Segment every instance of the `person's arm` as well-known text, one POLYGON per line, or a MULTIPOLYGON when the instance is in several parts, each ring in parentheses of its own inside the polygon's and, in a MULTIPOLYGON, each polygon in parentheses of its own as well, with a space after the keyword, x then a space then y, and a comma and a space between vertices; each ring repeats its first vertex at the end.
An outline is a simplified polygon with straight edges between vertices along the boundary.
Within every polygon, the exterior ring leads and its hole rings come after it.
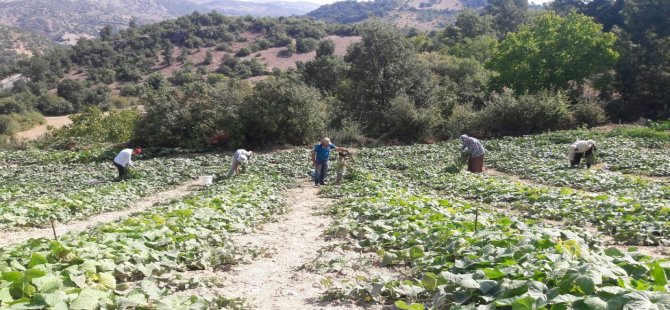
POLYGON ((311 152, 311 156, 312 164, 315 165, 316 165, 316 151, 313 149, 311 152))

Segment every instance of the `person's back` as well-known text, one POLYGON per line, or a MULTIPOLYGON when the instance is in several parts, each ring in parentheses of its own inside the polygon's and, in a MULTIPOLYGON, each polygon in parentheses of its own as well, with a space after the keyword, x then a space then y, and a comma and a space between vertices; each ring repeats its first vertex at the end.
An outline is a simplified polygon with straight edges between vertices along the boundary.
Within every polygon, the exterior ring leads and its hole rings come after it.
POLYGON ((126 167, 127 165, 132 163, 131 160, 131 156, 134 150, 130 149, 124 149, 118 153, 114 159, 114 162, 122 166, 122 167, 126 167))

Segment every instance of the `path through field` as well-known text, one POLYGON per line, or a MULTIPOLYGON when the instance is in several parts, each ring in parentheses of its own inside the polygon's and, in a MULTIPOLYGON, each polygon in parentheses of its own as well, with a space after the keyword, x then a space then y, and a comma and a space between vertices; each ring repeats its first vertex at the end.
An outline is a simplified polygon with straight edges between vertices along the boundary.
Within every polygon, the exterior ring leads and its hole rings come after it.
MULTIPOLYGON (((95 215, 85 220, 70 222, 66 224, 60 224, 56 223, 55 227, 57 236, 61 236, 69 232, 78 232, 99 224, 113 222, 134 213, 143 211, 151 207, 157 203, 169 201, 175 198, 182 197, 189 193, 189 187, 195 185, 194 181, 189 181, 169 190, 163 191, 144 198, 139 202, 127 209, 95 215)), ((2 238, 0 238, 0 247, 11 245, 23 242, 32 238, 53 238, 53 232, 50 226, 45 228, 35 228, 17 231, 2 232, 2 238)))
POLYGON ((179 295, 198 295, 209 294, 220 295, 230 298, 245 298, 257 309, 378 309, 382 306, 372 304, 363 308, 348 302, 337 304, 320 303, 319 299, 324 290, 319 283, 324 276, 304 270, 298 270, 301 266, 318 256, 318 251, 333 243, 324 239, 323 234, 332 221, 329 217, 321 214, 333 200, 318 197, 318 189, 310 182, 303 182, 297 187, 287 191, 289 211, 278 221, 259 227, 257 232, 238 236, 234 240, 235 244, 262 247, 273 249, 273 254, 255 260, 248 264, 240 264, 221 272, 200 272, 196 274, 220 277, 222 284, 212 288, 203 287, 180 292, 179 295))
POLYGON ((17 133, 16 137, 21 140, 32 140, 37 138, 43 135, 47 132, 47 126, 51 126, 55 128, 60 128, 64 126, 72 123, 71 119, 67 116, 58 116, 54 117, 45 117, 45 124, 37 126, 25 131, 17 133))

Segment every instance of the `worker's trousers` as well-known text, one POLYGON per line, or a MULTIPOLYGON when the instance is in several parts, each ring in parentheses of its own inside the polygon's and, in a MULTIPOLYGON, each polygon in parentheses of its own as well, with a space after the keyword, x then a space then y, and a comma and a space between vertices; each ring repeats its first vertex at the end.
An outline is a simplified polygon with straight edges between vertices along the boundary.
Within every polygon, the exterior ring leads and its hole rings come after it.
POLYGON ((328 161, 324 161, 326 162, 317 162, 315 166, 315 173, 316 171, 315 178, 315 185, 323 185, 325 184, 325 180, 328 170, 328 161))

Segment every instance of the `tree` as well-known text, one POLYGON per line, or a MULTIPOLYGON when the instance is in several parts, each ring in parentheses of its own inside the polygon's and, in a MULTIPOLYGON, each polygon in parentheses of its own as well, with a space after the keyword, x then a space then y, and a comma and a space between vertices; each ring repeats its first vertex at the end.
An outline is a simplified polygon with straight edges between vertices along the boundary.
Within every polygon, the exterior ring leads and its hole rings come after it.
POLYGON ((111 39, 113 33, 113 29, 111 25, 106 25, 100 30, 99 34, 102 41, 107 41, 111 39))
POLYGON ((622 119, 634 119, 640 116, 653 117, 670 117, 670 75, 670 27, 668 27, 668 16, 670 16, 670 6, 666 1, 644 0, 626 1, 622 14, 625 19, 624 32, 621 33, 620 49, 622 53, 622 57, 616 69, 618 89, 626 105, 615 111, 622 119))
POLYGON ((471 9, 467 9, 457 15, 456 20, 453 25, 447 26, 441 35, 444 41, 449 45, 456 43, 462 42, 466 39, 472 39, 480 36, 489 35, 495 35, 495 31, 492 24, 492 20, 490 15, 481 15, 476 11, 471 9))
POLYGON ((205 57, 203 61, 203 65, 210 65, 212 63, 213 59, 212 53, 210 51, 206 51, 206 53, 205 57))
POLYGON ((326 112, 326 106, 321 95, 317 89, 308 86, 301 82, 299 78, 290 74, 277 77, 272 77, 257 84, 247 104, 243 106, 241 113, 248 137, 253 143, 262 144, 270 143, 274 145, 289 144, 297 144, 301 145, 316 140, 322 133, 325 128, 326 112))
POLYGON ((505 37, 508 33, 516 31, 520 25, 526 23, 528 16, 528 0, 488 0, 488 3, 485 9, 485 12, 493 17, 493 26, 501 37, 505 37))
POLYGON ((332 55, 318 57, 311 61, 305 63, 301 62, 297 62, 297 68, 303 75, 305 83, 322 91, 322 93, 333 93, 344 79, 348 68, 342 57, 332 55))
POLYGON ((500 74, 497 80, 498 87, 510 86, 517 92, 522 92, 526 91, 535 92, 545 89, 567 89, 572 82, 582 86, 585 79, 591 77, 595 74, 610 69, 616 61, 618 54, 613 47, 617 37, 610 33, 603 33, 601 25, 596 23, 590 18, 574 12, 563 18, 554 13, 546 13, 536 19, 531 26, 522 26, 518 32, 509 34, 499 45, 490 66, 500 74))
POLYGON ((316 49, 316 57, 319 57, 333 55, 335 51, 335 42, 329 39, 323 39, 318 42, 318 45, 316 49))
POLYGON ((169 40, 163 40, 162 45, 162 54, 164 62, 169 67, 172 63, 173 58, 174 46, 169 40))
POLYGON ((349 103, 348 110, 356 121, 360 121, 372 135, 378 135, 386 131, 388 122, 384 119, 391 105, 391 100, 403 93, 418 106, 425 104, 430 91, 428 80, 429 74, 426 67, 419 62, 408 41, 393 26, 377 21, 364 24, 359 30, 362 36, 362 40, 349 46, 345 59, 351 66, 348 75, 350 81, 346 96, 343 101, 349 103))

